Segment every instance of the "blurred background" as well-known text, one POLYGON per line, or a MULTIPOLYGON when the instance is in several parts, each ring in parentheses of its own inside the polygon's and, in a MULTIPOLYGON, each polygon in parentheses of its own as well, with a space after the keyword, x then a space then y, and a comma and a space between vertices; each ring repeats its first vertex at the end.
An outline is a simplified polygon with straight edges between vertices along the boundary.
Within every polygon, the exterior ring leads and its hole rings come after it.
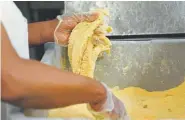
MULTIPOLYGON (((41 21, 50 20, 56 18, 57 15, 63 14, 64 8, 64 1, 52 1, 54 2, 48 1, 14 1, 17 6, 21 11, 24 17, 27 18, 28 22, 29 23, 41 21)), ((33 59, 37 60, 41 60, 41 59, 43 55, 45 50, 44 45, 41 45, 37 46, 30 46, 30 58, 33 59)))

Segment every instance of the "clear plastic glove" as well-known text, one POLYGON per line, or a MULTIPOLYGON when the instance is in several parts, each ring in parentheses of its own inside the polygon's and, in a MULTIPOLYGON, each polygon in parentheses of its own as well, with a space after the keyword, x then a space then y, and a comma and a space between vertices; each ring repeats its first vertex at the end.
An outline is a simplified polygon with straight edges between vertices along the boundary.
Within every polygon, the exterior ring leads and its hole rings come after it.
POLYGON ((97 15, 99 14, 95 12, 93 13, 86 13, 78 14, 74 14, 70 16, 68 16, 65 14, 61 16, 57 16, 57 18, 59 21, 59 22, 54 32, 54 38, 56 43, 60 45, 65 46, 68 44, 68 41, 70 34, 74 28, 77 24, 83 21, 86 21, 91 22, 97 19, 99 15, 97 15))
POLYGON ((126 110, 124 104, 123 105, 122 101, 119 100, 116 96, 112 94, 112 99, 114 103, 114 107, 112 111, 109 113, 111 114, 109 114, 111 119, 114 120, 120 119, 121 120, 129 120, 127 114, 126 115, 126 110))
POLYGON ((106 100, 101 108, 101 110, 97 111, 98 110, 93 110, 93 107, 95 106, 88 106, 88 108, 91 112, 96 118, 97 119, 101 119, 108 118, 112 120, 129 120, 127 114, 126 115, 126 110, 124 105, 116 96, 112 94, 111 90, 103 83, 102 83, 106 89, 107 91, 107 100, 106 100))

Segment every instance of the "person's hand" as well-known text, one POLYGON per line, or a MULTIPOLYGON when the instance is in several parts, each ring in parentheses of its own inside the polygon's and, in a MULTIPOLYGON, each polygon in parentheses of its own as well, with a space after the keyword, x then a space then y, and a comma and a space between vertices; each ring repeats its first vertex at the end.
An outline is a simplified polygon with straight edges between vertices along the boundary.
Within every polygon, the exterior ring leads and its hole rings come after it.
POLYGON ((123 103, 114 95, 112 93, 108 87, 103 83, 103 84, 107 91, 107 99, 105 100, 103 100, 96 104, 90 104, 90 106, 88 106, 88 107, 93 115, 96 117, 101 118, 99 117, 104 118, 111 118, 111 120, 115 120, 119 119, 124 120, 128 120, 128 117, 126 113, 126 110, 123 103))
POLYGON ((54 38, 56 43, 60 45, 64 45, 64 46, 68 44, 68 41, 70 34, 74 28, 77 24, 83 21, 91 22, 97 19, 99 15, 98 13, 85 13, 81 14, 75 14, 71 16, 60 16, 61 19, 58 24, 54 32, 54 38))
POLYGON ((90 103, 90 105, 92 109, 92 110, 97 111, 97 112, 102 110, 105 103, 107 99, 108 98, 104 99, 95 103, 90 103))
POLYGON ((122 101, 119 100, 116 96, 112 94, 112 99, 114 103, 114 107, 112 111, 108 113, 110 114, 107 115, 111 116, 109 117, 113 119, 111 120, 115 120, 119 119, 124 120, 128 120, 128 116, 127 116, 125 107, 122 101))

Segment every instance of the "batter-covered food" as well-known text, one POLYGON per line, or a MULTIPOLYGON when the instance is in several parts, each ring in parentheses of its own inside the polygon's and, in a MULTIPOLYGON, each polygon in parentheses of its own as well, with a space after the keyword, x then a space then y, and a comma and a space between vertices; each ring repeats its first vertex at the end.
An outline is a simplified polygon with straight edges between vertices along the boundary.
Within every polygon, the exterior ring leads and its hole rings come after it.
POLYGON ((93 78, 94 75, 95 63, 97 59, 100 54, 101 53, 105 51, 109 53, 110 51, 111 43, 107 37, 105 36, 104 32, 109 31, 107 32, 111 31, 110 27, 103 24, 104 22, 104 16, 109 14, 108 13, 108 12, 104 10, 97 10, 95 11, 99 13, 99 18, 93 22, 82 22, 77 25, 72 32, 69 38, 68 51, 69 60, 72 68, 72 70, 74 73, 86 76, 93 78))

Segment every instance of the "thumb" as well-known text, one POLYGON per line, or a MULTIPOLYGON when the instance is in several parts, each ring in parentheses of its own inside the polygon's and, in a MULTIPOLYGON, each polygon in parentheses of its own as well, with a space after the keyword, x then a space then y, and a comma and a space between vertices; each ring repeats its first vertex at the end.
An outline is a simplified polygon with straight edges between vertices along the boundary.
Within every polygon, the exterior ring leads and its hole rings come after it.
POLYGON ((70 32, 63 30, 59 31, 56 31, 55 34, 55 38, 56 36, 55 41, 55 42, 60 45, 67 45, 68 43, 69 38, 70 34, 70 32))

